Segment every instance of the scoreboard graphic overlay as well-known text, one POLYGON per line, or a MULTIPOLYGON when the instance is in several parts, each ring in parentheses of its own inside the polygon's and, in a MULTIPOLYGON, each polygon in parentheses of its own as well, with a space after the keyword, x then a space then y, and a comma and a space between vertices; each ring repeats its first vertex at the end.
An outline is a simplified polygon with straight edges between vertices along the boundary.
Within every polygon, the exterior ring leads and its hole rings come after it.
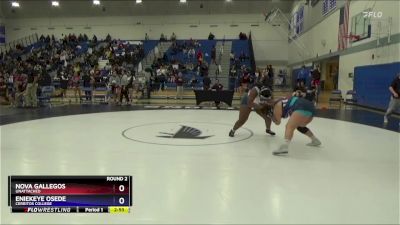
POLYGON ((129 213, 132 205, 132 176, 8 176, 8 204, 12 213, 129 213))

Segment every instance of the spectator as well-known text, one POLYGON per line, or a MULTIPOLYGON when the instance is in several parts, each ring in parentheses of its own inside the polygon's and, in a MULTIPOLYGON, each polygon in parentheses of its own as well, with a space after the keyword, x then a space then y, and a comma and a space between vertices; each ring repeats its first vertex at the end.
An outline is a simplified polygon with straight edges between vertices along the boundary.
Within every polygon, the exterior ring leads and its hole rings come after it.
POLYGON ((229 78, 229 82, 230 86, 229 88, 230 90, 234 90, 235 88, 236 81, 237 77, 237 73, 236 69, 234 65, 232 65, 230 71, 229 78))
POLYGON ((279 70, 279 74, 278 75, 280 82, 279 82, 281 86, 286 86, 286 75, 283 70, 279 70))
POLYGON ((28 77, 26 90, 24 98, 25 98, 25 101, 24 106, 27 107, 37 107, 37 94, 38 80, 38 76, 37 71, 33 71, 28 73, 28 77))
POLYGON ((297 86, 300 87, 304 86, 306 82, 307 72, 305 66, 306 65, 303 65, 301 70, 298 72, 296 80, 297 86))
POLYGON ((0 104, 3 105, 8 105, 9 103, 9 101, 7 91, 7 85, 5 81, 3 76, 0 76, 0 104))
POLYGON ((216 49, 214 44, 211 50, 211 55, 212 63, 215 64, 216 64, 216 49))
POLYGON ((66 99, 67 95, 66 95, 67 93, 69 79, 67 75, 66 76, 64 72, 61 72, 60 80, 61 96, 63 102, 65 97, 66 99))
POLYGON ((198 81, 196 78, 196 77, 193 73, 191 80, 191 84, 192 90, 194 90, 198 81))
POLYGON ((398 73, 394 80, 392 82, 389 88, 390 94, 391 92, 391 97, 388 108, 385 114, 384 119, 384 123, 388 123, 388 116, 389 116, 396 110, 400 109, 400 73, 398 73))
POLYGON ((72 78, 72 85, 74 93, 75 102, 77 103, 78 101, 77 94, 79 97, 79 101, 81 101, 81 97, 80 82, 81 77, 80 76, 80 72, 76 73, 75 73, 72 78))
POLYGON ((195 50, 196 49, 192 48, 188 51, 188 56, 189 60, 195 58, 196 52, 195 54, 195 50))
POLYGON ((173 32, 170 39, 172 40, 170 41, 176 41, 176 34, 173 32))
POLYGON ((118 78, 115 70, 114 68, 109 79, 109 86, 111 90, 111 99, 113 103, 116 103, 118 93, 117 82, 118 78))
POLYGON ((181 72, 179 72, 177 78, 175 80, 177 91, 177 93, 175 99, 176 99, 180 98, 182 101, 183 97, 183 88, 184 80, 181 72))
POLYGON ((274 70, 272 66, 273 65, 268 65, 267 68, 268 82, 269 80, 268 85, 268 87, 272 90, 273 90, 274 78, 274 70))
POLYGON ((336 67, 334 67, 331 76, 332 74, 332 78, 335 91, 336 90, 338 89, 338 76, 339 76, 338 72, 338 68, 336 67))
POLYGON ((208 40, 214 40, 215 39, 215 35, 210 32, 208 38, 208 40))
POLYGON ((149 37, 147 33, 145 35, 145 41, 148 41, 149 39, 149 37))
POLYGON ((129 79, 126 72, 124 71, 122 71, 123 75, 121 75, 120 80, 120 88, 121 92, 119 102, 122 106, 122 101, 124 96, 125 97, 126 103, 126 105, 130 104, 129 97, 129 91, 127 87, 129 82, 129 79))
POLYGON ((200 49, 197 53, 196 57, 197 59, 198 65, 201 65, 203 61, 203 54, 201 50, 200 49))
POLYGON ((241 62, 245 62, 245 61, 247 58, 245 53, 243 52, 245 51, 241 51, 241 53, 239 57, 239 59, 241 62))
POLYGON ((204 76, 203 81, 203 90, 204 90, 206 91, 210 89, 211 81, 211 80, 208 76, 204 76))
POLYGON ((239 91, 241 96, 244 92, 247 92, 251 77, 250 78, 250 74, 246 69, 243 74, 241 80, 241 84, 240 89, 239 91))
POLYGON ((160 41, 162 42, 166 41, 166 38, 164 34, 162 32, 160 36, 160 41))
POLYGON ((312 72, 311 71, 311 76, 312 80, 311 83, 311 87, 315 87, 315 97, 317 97, 320 90, 320 85, 321 73, 319 69, 319 65, 318 64, 312 72))
POLYGON ((136 81, 135 73, 133 72, 128 75, 128 83, 126 87, 128 91, 129 95, 130 103, 132 103, 133 99, 134 98, 133 93, 136 89, 135 85, 136 85, 135 81, 136 81))
POLYGON ((221 64, 218 63, 217 66, 216 71, 215 72, 217 78, 222 72, 222 68, 221 64))
POLYGON ((82 76, 83 86, 85 90, 85 97, 87 101, 91 101, 92 99, 92 93, 94 81, 94 76, 93 78, 94 72, 95 71, 91 71, 91 76, 87 73, 86 73, 82 76))
POLYGON ((14 106, 17 107, 21 107, 23 104, 23 98, 25 94, 26 86, 23 81, 22 79, 16 79, 15 82, 15 97, 13 103, 14 106))
MULTIPOLYGON (((214 85, 212 86, 212 90, 218 91, 222 91, 223 87, 223 85, 219 83, 219 80, 218 79, 214 80, 216 81, 214 85)), ((215 104, 218 109, 220 108, 220 101, 215 101, 215 104)))

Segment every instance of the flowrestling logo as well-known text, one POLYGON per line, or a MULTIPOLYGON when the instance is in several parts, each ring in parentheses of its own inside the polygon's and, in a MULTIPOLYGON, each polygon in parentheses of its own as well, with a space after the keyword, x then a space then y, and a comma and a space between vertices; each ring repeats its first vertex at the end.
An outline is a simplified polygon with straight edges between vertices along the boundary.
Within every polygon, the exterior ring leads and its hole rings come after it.
POLYGON ((246 128, 242 128, 237 131, 235 137, 229 137, 228 134, 232 126, 231 124, 210 123, 194 122, 164 122, 162 123, 142 124, 125 129, 122 133, 122 136, 127 139, 137 142, 149 144, 179 146, 191 146, 214 145, 234 143, 248 139, 253 135, 252 131, 246 128))
POLYGON ((156 137, 169 138, 188 139, 205 139, 213 136, 200 136, 202 132, 198 129, 192 127, 186 126, 183 125, 176 133, 170 133, 160 132, 160 133, 168 136, 158 136, 156 137))
POLYGON ((378 12, 372 11, 367 11, 363 12, 363 17, 366 18, 382 18, 383 16, 383 12, 379 11, 378 12))

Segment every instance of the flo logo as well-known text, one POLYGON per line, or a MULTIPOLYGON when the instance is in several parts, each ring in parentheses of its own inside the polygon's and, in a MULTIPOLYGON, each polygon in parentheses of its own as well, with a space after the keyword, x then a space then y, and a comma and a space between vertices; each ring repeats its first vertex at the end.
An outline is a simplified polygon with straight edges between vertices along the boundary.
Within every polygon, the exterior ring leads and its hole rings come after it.
POLYGON ((198 129, 191 127, 182 125, 180 129, 175 133, 169 133, 161 132, 159 133, 164 134, 168 136, 158 136, 156 137, 168 138, 172 138, 191 139, 205 139, 213 136, 214 135, 206 136, 200 136, 202 132, 198 129))
MULTIPOLYGON (((229 137, 228 133, 232 127, 232 124, 228 124, 212 122, 200 122, 180 121, 178 122, 158 122, 154 123, 137 125, 126 129, 122 132, 122 136, 127 139, 137 142, 136 147, 141 147, 138 143, 145 144, 163 145, 172 146, 196 146, 213 145, 228 144, 246 140, 252 137, 253 133, 251 130, 244 128, 239 129, 236 133, 234 137, 229 137)), ((144 145, 143 148, 147 148, 144 145)))
POLYGON ((367 12, 363 12, 363 17, 366 18, 382 18, 383 14, 383 12, 377 12, 369 11, 365 11, 367 12))

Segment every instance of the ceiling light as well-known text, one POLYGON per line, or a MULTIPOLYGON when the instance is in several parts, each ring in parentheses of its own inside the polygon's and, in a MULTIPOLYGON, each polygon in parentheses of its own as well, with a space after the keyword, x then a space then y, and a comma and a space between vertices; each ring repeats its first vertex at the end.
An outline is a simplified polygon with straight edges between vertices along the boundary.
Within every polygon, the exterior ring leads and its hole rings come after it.
POLYGON ((180 3, 186 3, 188 1, 184 0, 180 0, 180 3))
POLYGON ((57 1, 52 1, 52 6, 57 7, 59 6, 59 2, 57 1))
POLYGON ((93 0, 93 4, 96 5, 100 5, 100 0, 93 0))
POLYGON ((226 2, 232 2, 232 0, 226 0, 226 2))
POLYGON ((19 2, 17 2, 13 1, 11 4, 12 7, 16 7, 16 8, 20 7, 20 6, 19 2))
POLYGON ((136 4, 138 4, 142 3, 142 0, 136 0, 136 4))

